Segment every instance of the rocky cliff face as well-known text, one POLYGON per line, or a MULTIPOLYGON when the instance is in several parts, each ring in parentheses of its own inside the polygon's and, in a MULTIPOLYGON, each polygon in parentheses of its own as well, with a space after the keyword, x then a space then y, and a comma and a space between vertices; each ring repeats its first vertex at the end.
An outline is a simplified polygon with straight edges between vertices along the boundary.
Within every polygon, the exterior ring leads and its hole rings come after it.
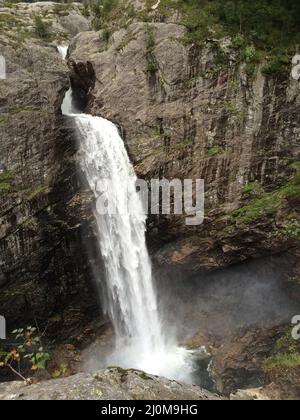
MULTIPOLYGON (((209 39, 200 46, 186 42, 186 28, 178 23, 178 16, 169 17, 167 22, 160 22, 159 16, 151 22, 140 22, 137 15, 130 24, 107 37, 107 32, 87 32, 76 35, 71 44, 69 65, 72 72, 72 82, 78 94, 78 102, 92 114, 106 117, 119 125, 138 174, 142 178, 191 179, 200 178, 205 180, 205 221, 200 227, 186 227, 185 217, 151 216, 148 222, 148 240, 156 265, 172 273, 172 279, 177 278, 179 269, 188 275, 213 270, 254 258, 286 252, 286 277, 291 279, 282 288, 293 300, 299 303, 299 268, 298 264, 299 244, 299 129, 300 85, 286 73, 266 75, 263 61, 249 71, 249 66, 239 60, 238 55, 229 38, 209 39)), ((261 323, 254 333, 244 330, 224 345, 224 339, 213 355, 213 369, 219 389, 227 394, 239 387, 260 385, 269 381, 262 365, 267 356, 276 352, 276 342, 286 329, 280 315, 273 326, 261 323)), ((294 368, 284 370, 287 379, 284 387, 288 394, 298 395, 297 385, 292 389, 287 383, 294 373, 294 368)), ((203 343, 210 344, 215 340, 209 333, 203 343)))
POLYGON ((111 119, 120 125, 138 175, 148 180, 152 178, 200 178, 205 180, 206 199, 205 223, 197 227, 186 227, 184 217, 151 217, 149 221, 149 241, 159 265, 182 268, 190 272, 220 268, 250 258, 283 251, 296 245, 299 238, 299 221, 297 213, 299 202, 299 83, 291 79, 289 74, 271 77, 264 75, 260 64, 250 76, 246 64, 239 62, 229 39, 209 40, 201 47, 184 42, 186 27, 172 23, 147 23, 135 22, 116 32, 108 40, 101 33, 87 32, 77 35, 71 43, 70 58, 74 85, 79 89, 81 100, 85 95, 89 112, 111 119))
MULTIPOLYGON (((0 80, 0 314, 6 317, 10 326, 22 326, 35 321, 47 328, 47 334, 54 338, 82 341, 92 330, 88 323, 97 319, 97 302, 91 281, 93 264, 98 258, 93 229, 90 196, 78 170, 76 138, 71 121, 61 115, 60 106, 69 82, 70 72, 78 106, 95 115, 106 117, 119 125, 138 174, 147 180, 154 178, 202 178, 205 182, 206 197, 205 222, 199 227, 186 227, 184 217, 151 216, 148 223, 148 239, 154 261, 158 267, 191 274, 218 269, 249 259, 288 251, 287 272, 294 271, 284 288, 298 303, 300 295, 299 276, 299 135, 300 85, 287 74, 265 75, 263 63, 252 68, 240 61, 230 38, 208 39, 200 46, 186 41, 186 27, 181 25, 179 13, 162 18, 154 8, 145 13, 143 0, 127 1, 124 13, 115 22, 114 31, 90 31, 90 23, 82 14, 80 5, 56 5, 48 2, 10 6, 0 0, 0 54, 6 58, 7 80, 0 80), (69 70, 57 52, 56 45, 70 43, 69 70), (42 22, 36 20, 35 15, 42 16, 42 22)), ((215 371, 225 378, 221 388, 227 393, 262 374, 261 363, 269 354, 282 330, 276 325, 274 331, 260 330, 258 342, 254 334, 242 335, 234 350, 231 342, 219 345, 215 358, 215 371), (246 353, 243 359, 238 356, 241 350, 246 353), (247 354, 243 343, 252 350, 247 354)))
POLYGON ((71 122, 62 117, 60 108, 65 92, 69 85, 69 72, 55 45, 66 42, 79 30, 86 30, 90 23, 81 15, 77 5, 62 9, 52 3, 31 4, 20 4, 12 8, 1 8, 0 52, 6 59, 7 78, 0 81, 0 217, 0 311, 7 319, 8 327, 32 324, 34 320, 46 327, 49 334, 55 337, 60 330, 61 336, 80 335, 80 327, 97 314, 97 302, 94 296, 89 263, 82 242, 92 246, 88 217, 92 213, 86 211, 87 195, 78 176, 78 169, 75 158, 77 147, 71 122), (35 14, 42 15, 47 28, 46 33, 39 36, 36 32, 35 14))

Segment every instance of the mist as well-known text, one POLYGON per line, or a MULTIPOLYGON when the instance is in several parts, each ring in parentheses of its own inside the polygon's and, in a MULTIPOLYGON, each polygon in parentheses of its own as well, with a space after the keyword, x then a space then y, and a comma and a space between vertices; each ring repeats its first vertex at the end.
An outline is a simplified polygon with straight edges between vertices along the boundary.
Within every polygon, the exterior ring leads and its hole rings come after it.
POLYGON ((244 263, 207 274, 201 274, 190 277, 183 273, 167 274, 161 270, 156 275, 160 306, 166 324, 171 334, 176 333, 180 341, 189 338, 198 333, 205 335, 212 335, 220 338, 235 335, 240 329, 256 326, 264 326, 288 322, 297 311, 297 305, 285 293, 282 285, 287 273, 286 261, 279 257, 273 257, 244 263))

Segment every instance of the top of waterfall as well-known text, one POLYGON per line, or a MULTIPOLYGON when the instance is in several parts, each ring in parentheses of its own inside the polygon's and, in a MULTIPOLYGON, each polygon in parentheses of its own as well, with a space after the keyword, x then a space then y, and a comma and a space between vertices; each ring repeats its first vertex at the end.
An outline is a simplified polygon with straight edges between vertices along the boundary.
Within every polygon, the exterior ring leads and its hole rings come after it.
MULTIPOLYGON (((76 112, 75 107, 74 109, 72 97, 73 95, 71 86, 68 91, 67 91, 62 104, 61 108, 63 115, 69 115, 69 116, 76 112)), ((67 55, 69 46, 67 46, 61 45, 56 47, 58 51, 61 55, 64 60, 66 60, 67 55)))
POLYGON ((57 46, 57 49, 58 51, 61 55, 64 60, 66 60, 67 55, 68 51, 68 48, 70 47, 66 46, 60 45, 62 46, 57 46))

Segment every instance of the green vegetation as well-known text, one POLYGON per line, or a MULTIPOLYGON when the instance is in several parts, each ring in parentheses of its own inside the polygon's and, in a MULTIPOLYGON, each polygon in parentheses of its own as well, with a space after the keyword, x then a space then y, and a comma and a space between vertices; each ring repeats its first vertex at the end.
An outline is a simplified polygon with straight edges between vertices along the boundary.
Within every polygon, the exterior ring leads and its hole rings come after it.
POLYGON ((12 189, 12 183, 14 179, 14 173, 11 171, 7 171, 0 173, 0 196, 6 194, 8 194, 12 189))
MULTIPOLYGON (((250 2, 246 0, 161 0, 159 8, 160 13, 168 17, 177 9, 183 17, 181 22, 187 27, 188 31, 184 42, 201 44, 205 39, 218 38, 229 36, 233 39, 232 45, 240 52, 240 60, 247 63, 247 72, 251 74, 255 73, 255 63, 259 62, 262 57, 267 58, 268 62, 263 71, 267 74, 276 74, 286 71, 286 65, 291 63, 291 57, 295 52, 295 47, 300 41, 300 34, 298 29, 300 24, 300 3, 293 0, 254 0, 250 2)), ((148 0, 149 12, 151 6, 157 2, 154 0, 148 0)))
POLYGON ((69 374, 69 369, 67 365, 63 363, 52 373, 52 378, 55 379, 60 378, 58 377, 68 376, 69 374))
POLYGON ((41 16, 37 15, 35 15, 34 18, 34 32, 36 36, 44 40, 46 40, 50 38, 50 34, 48 30, 49 29, 49 25, 43 20, 41 16))
POLYGON ((53 8, 54 12, 55 13, 61 16, 65 16, 69 15, 69 11, 73 8, 73 4, 71 3, 55 3, 53 8))
POLYGON ((263 368, 267 370, 283 367, 284 368, 292 368, 299 367, 300 365, 300 353, 294 353, 290 354, 286 353, 280 353, 272 357, 265 359, 263 363, 263 368))
POLYGON ((154 28, 147 24, 146 27, 147 45, 147 51, 148 53, 152 53, 155 47, 155 41, 154 28))
POLYGON ((21 22, 21 21, 12 14, 8 13, 1 13, 0 16, 0 32, 6 32, 6 31, 19 26, 21 22))
MULTIPOLYGON (((291 62, 291 56, 295 54, 295 47, 300 41, 300 33, 298 29, 300 25, 300 3, 293 0, 254 0, 250 2, 243 0, 161 0, 156 12, 152 11, 152 6, 158 2, 154 0, 146 0, 146 10, 139 12, 134 10, 133 6, 122 0, 86 0, 82 8, 82 13, 86 16, 91 16, 94 29, 98 30, 106 28, 125 27, 132 22, 132 18, 136 17, 141 21, 147 22, 160 21, 178 11, 182 17, 181 23, 185 25, 188 31, 182 42, 189 43, 202 44, 204 40, 209 41, 213 49, 218 48, 217 42, 211 40, 229 36, 232 40, 232 47, 236 49, 240 61, 246 63, 246 71, 249 76, 253 76, 257 69, 257 65, 263 58, 266 62, 262 71, 267 75, 280 74, 287 71, 287 67, 291 62)), ((219 66, 229 61, 224 51, 216 52, 220 60, 219 66)))
MULTIPOLYGON (((9 34, 10 39, 14 48, 18 48, 25 39, 31 37, 33 33, 29 31, 28 27, 28 23, 15 16, 13 13, 0 13, 0 33, 7 35, 9 34)), ((11 7, 16 7, 13 1, 8 7, 13 8, 11 7)))
POLYGON ((7 13, 1 13, 0 16, 0 24, 7 25, 5 26, 13 25, 17 24, 19 21, 16 17, 11 14, 7 13))
POLYGON ((48 188, 44 186, 40 186, 33 190, 29 190, 28 193, 28 199, 31 200, 35 198, 39 195, 48 191, 48 188))
MULTIPOLYGON (((83 5, 81 9, 81 13, 86 17, 91 17, 93 29, 97 31, 105 29, 109 29, 110 32, 114 32, 119 28, 126 28, 138 14, 135 10, 133 5, 129 2, 122 0, 85 0, 83 5)), ((139 20, 144 21, 144 19, 142 18, 139 20)))
POLYGON ((50 360, 50 354, 43 348, 42 339, 37 330, 37 328, 29 326, 25 329, 21 328, 13 331, 12 334, 16 343, 10 348, 6 351, 0 351, 0 368, 8 368, 19 378, 20 378, 26 382, 28 382, 23 372, 29 368, 33 371, 45 370, 47 362, 50 360))
POLYGON ((96 0, 90 1, 85 3, 83 10, 83 15, 89 15, 93 16, 92 25, 95 30, 98 30, 106 28, 109 26, 109 21, 114 19, 114 12, 116 12, 118 8, 119 4, 119 0, 96 0))
POLYGON ((0 126, 5 124, 9 122, 12 117, 20 113, 31 112, 40 110, 39 109, 39 108, 31 106, 12 106, 14 107, 10 107, 5 110, 4 111, 0 117, 0 126))
POLYGON ((281 204, 282 193, 280 189, 276 191, 271 193, 263 193, 260 197, 255 199, 245 206, 234 211, 233 213, 233 217, 237 223, 246 223, 254 219, 260 217, 258 216, 270 215, 274 214, 281 204))
POLYGON ((273 215, 284 203, 286 199, 296 198, 300 197, 300 175, 298 171, 297 171, 293 178, 286 184, 274 191, 270 192, 264 192, 258 197, 253 199, 245 206, 234 211, 232 216, 234 220, 237 224, 241 224, 246 223, 256 218, 263 216, 269 215, 273 215))
POLYGON ((1 115, 0 118, 0 125, 2 125, 6 124, 8 120, 8 116, 6 115, 1 115))
POLYGON ((294 218, 292 218, 286 222, 280 229, 277 229, 273 232, 274 236, 283 238, 287 239, 291 239, 300 240, 300 221, 294 218))
POLYGON ((155 74, 159 69, 157 63, 155 61, 151 60, 147 63, 146 72, 149 73, 151 75, 155 74))
POLYGON ((120 51, 124 49, 131 41, 135 39, 134 35, 130 33, 128 33, 123 39, 119 45, 118 44, 117 50, 120 51))
POLYGON ((144 372, 140 372, 139 375, 140 378, 145 381, 149 380, 153 380, 153 378, 152 378, 144 372))
POLYGON ((288 328, 285 334, 277 341, 276 345, 276 349, 277 353, 273 356, 265 359, 263 362, 263 369, 267 370, 279 368, 295 368, 300 366, 300 354, 298 348, 297 341, 293 339, 290 328, 288 328))
POLYGON ((153 51, 155 47, 155 40, 154 29, 148 23, 146 26, 146 34, 147 40, 146 38, 147 48, 147 63, 146 72, 150 77, 156 74, 159 69, 158 65, 154 56, 153 51))
POLYGON ((11 8, 16 6, 17 4, 17 0, 5 0, 3 3, 3 7, 7 8, 11 8))
MULTIPOLYGON (((166 14, 172 13, 172 9, 178 10, 183 14, 185 23, 190 32, 190 38, 196 40, 210 34, 212 29, 221 36, 226 35, 235 36, 239 46, 244 46, 244 50, 253 57, 255 54, 254 46, 261 50, 270 50, 279 46, 288 46, 295 45, 300 39, 300 35, 298 30, 300 22, 300 3, 293 0, 253 0, 251 3, 246 0, 161 0, 160 11, 166 14)), ((154 4, 154 0, 147 3, 154 4)))
POLYGON ((264 191, 261 185, 256 181, 255 182, 251 182, 247 184, 243 187, 242 192, 244 194, 260 194, 264 191))
POLYGON ((90 7, 88 2, 84 2, 82 9, 82 15, 85 17, 89 17, 91 13, 90 11, 90 7))
POLYGON ((224 153, 224 149, 222 147, 218 146, 214 146, 214 147, 209 148, 206 153, 207 155, 207 156, 211 157, 222 154, 224 153))
POLYGON ((225 102, 224 101, 223 108, 227 114, 232 115, 238 115, 238 113, 239 113, 237 108, 236 105, 229 101, 225 102))
MULTIPOLYGON (((177 143, 171 142, 171 146, 173 150, 179 151, 183 151, 187 149, 188 149, 193 146, 194 142, 194 140, 192 139, 185 139, 184 141, 177 143)), ((164 133, 166 134, 163 136, 171 138, 171 133, 169 136, 168 133, 164 133)))
POLYGON ((46 194, 48 191, 48 187, 44 186, 38 186, 34 188, 25 188, 21 189, 16 187, 15 182, 16 176, 15 172, 11 171, 5 171, 0 174, 0 196, 16 194, 21 194, 24 199, 29 201, 32 200, 41 194, 46 194))

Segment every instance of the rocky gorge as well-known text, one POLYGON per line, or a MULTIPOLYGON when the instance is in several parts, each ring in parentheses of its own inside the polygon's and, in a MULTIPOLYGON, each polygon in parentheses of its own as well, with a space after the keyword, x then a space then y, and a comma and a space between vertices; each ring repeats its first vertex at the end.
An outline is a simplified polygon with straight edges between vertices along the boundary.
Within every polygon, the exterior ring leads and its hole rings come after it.
POLYGON ((148 220, 147 239, 155 270, 162 306, 166 299, 173 314, 178 295, 185 295, 186 309, 178 321, 187 327, 194 321, 193 332, 180 332, 181 340, 192 349, 205 344, 212 356, 216 390, 227 395, 241 388, 264 386, 279 397, 299 398, 299 365, 274 364, 266 370, 266 363, 278 354, 287 354, 291 345, 286 335, 292 315, 297 313, 300 295, 299 276, 299 132, 300 84, 290 76, 292 66, 279 74, 267 72, 264 60, 254 64, 240 59, 237 48, 230 37, 209 36, 201 43, 187 42, 188 30, 179 12, 169 13, 146 2, 125 1, 111 14, 109 27, 95 28, 91 14, 87 16, 81 4, 29 3, 0 2, 0 53, 6 60, 7 78, 0 81, 0 213, 0 312, 7 320, 9 329, 38 323, 55 349, 70 342, 80 352, 89 344, 109 332, 109 324, 101 308, 93 280, 94 275, 105 278, 95 236, 92 196, 78 165, 78 144, 72 119, 61 115, 61 103, 71 81, 76 103, 83 111, 112 120, 119 128, 138 177, 145 179, 205 179, 205 221, 200 227, 186 227, 184 216, 150 216, 148 220), (264 294, 266 310, 261 317, 245 321, 246 310, 240 323, 222 334, 210 324, 212 318, 224 329, 223 319, 232 305, 232 295, 236 306, 243 291, 252 302, 258 300, 262 285, 266 287, 264 294), (191 298, 202 294, 221 303, 213 313, 191 298), (57 45, 70 45, 66 65, 59 57, 57 45), (224 281, 231 286, 219 295, 216 291, 224 281), (239 280, 245 271, 250 273, 241 286, 239 280), (214 291, 206 291, 212 281, 217 286, 214 291), (41 16, 45 26, 38 24, 37 16, 41 16), (179 289, 173 298, 171 288, 179 289), (269 266, 267 273, 261 267, 269 266), (230 283, 231 276, 238 280, 230 283))

